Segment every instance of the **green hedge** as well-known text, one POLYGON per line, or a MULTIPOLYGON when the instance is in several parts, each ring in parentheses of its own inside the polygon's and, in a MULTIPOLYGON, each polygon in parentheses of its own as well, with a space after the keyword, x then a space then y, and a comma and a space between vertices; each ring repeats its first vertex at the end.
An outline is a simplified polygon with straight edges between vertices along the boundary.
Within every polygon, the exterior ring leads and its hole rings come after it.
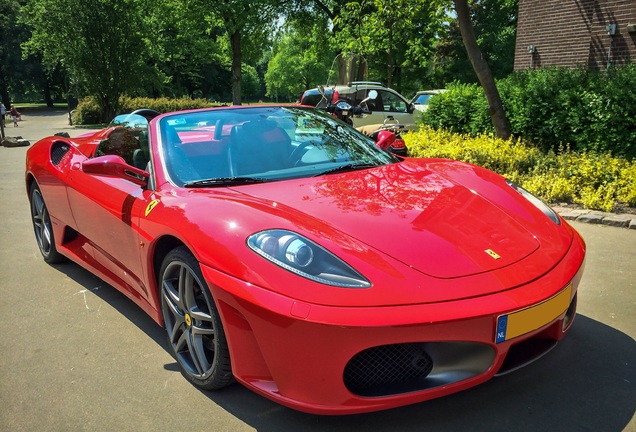
MULTIPOLYGON (((155 99, 151 98, 137 98, 121 97, 119 101, 120 105, 119 113, 128 113, 138 109, 147 108, 155 110, 161 113, 183 110, 216 106, 220 105, 217 103, 212 103, 204 99, 193 99, 185 98, 177 99, 159 98, 155 99)), ((73 114, 73 124, 84 125, 100 124, 101 112, 99 105, 94 97, 88 97, 81 100, 73 114)))
MULTIPOLYGON (((584 69, 550 68, 515 73, 497 83, 508 118, 511 124, 513 135, 537 146, 544 151, 556 151, 563 146, 579 151, 607 152, 632 159, 636 158, 636 93, 633 89, 636 78, 636 65, 632 64, 606 71, 593 71, 584 69)), ((420 119, 422 124, 472 136, 493 131, 493 127, 487 111, 487 101, 480 86, 473 84, 455 84, 448 85, 449 91, 431 99, 429 108, 420 119)))

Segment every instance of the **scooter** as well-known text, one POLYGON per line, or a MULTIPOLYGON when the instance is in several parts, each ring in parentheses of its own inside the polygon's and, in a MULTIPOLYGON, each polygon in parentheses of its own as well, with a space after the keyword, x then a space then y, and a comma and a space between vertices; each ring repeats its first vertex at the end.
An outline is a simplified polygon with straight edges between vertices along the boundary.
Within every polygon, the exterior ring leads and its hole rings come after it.
POLYGON ((401 135, 401 131, 404 129, 404 125, 400 124, 399 121, 390 116, 389 116, 380 127, 370 134, 370 136, 375 142, 378 147, 386 151, 405 157, 409 156, 408 149, 401 135))
MULTIPOLYGON (((399 122, 391 117, 385 120, 383 125, 369 135, 374 141, 377 147, 385 151, 390 152, 399 156, 408 156, 408 150, 400 134, 400 130, 405 126, 399 124, 399 122)), ((318 89, 326 103, 322 108, 336 117, 353 127, 353 122, 352 118, 354 115, 369 114, 371 113, 366 104, 370 100, 375 100, 378 95, 376 90, 370 90, 367 97, 354 107, 345 101, 337 100, 337 93, 334 94, 334 100, 328 101, 324 91, 324 87, 319 86, 318 89)), ((320 107, 321 103, 316 106, 320 107)))

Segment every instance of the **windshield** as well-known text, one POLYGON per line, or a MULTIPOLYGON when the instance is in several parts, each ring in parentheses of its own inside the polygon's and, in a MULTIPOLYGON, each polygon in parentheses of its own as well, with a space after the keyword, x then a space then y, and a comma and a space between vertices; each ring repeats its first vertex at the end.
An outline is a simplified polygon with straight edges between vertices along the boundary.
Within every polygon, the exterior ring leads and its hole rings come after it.
POLYGON ((330 174, 346 169, 362 169, 397 162, 395 157, 377 148, 372 140, 321 110, 301 107, 256 107, 217 109, 175 114, 161 119, 159 123, 163 161, 170 178, 178 186, 210 186, 238 185, 330 174))
POLYGON ((415 104, 428 104, 429 102, 429 100, 432 95, 428 94, 419 94, 413 102, 415 104))

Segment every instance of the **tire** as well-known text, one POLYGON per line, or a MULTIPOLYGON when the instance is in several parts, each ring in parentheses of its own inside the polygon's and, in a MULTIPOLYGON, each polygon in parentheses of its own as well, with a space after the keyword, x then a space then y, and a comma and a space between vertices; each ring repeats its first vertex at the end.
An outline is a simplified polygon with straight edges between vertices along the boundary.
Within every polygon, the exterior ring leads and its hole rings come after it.
POLYGON ((215 390, 225 387, 233 382, 229 350, 218 310, 202 275, 199 264, 193 254, 186 247, 182 246, 172 250, 165 258, 162 265, 158 282, 161 290, 162 311, 170 352, 175 358, 183 375, 196 386, 205 390, 215 390))
POLYGON ((45 261, 49 264, 56 264, 66 261, 66 257, 59 253, 56 248, 53 230, 51 220, 39 186, 34 182, 31 187, 29 195, 30 199, 31 215, 36 239, 39 249, 45 261))

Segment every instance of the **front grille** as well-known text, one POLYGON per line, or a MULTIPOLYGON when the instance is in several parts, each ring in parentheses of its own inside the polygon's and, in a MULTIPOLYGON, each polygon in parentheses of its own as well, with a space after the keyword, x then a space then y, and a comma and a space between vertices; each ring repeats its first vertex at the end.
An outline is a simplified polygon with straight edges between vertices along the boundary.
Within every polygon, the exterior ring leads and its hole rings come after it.
POLYGON ((62 142, 57 142, 52 145, 51 150, 51 159, 52 163, 56 166, 60 163, 62 159, 70 149, 70 145, 66 143, 62 142))
POLYGON ((351 392, 363 396, 376 396, 401 392, 412 386, 413 382, 425 378, 433 368, 433 361, 430 356, 425 350, 425 344, 421 343, 385 345, 367 349, 355 355, 347 364, 344 371, 344 384, 351 392))

